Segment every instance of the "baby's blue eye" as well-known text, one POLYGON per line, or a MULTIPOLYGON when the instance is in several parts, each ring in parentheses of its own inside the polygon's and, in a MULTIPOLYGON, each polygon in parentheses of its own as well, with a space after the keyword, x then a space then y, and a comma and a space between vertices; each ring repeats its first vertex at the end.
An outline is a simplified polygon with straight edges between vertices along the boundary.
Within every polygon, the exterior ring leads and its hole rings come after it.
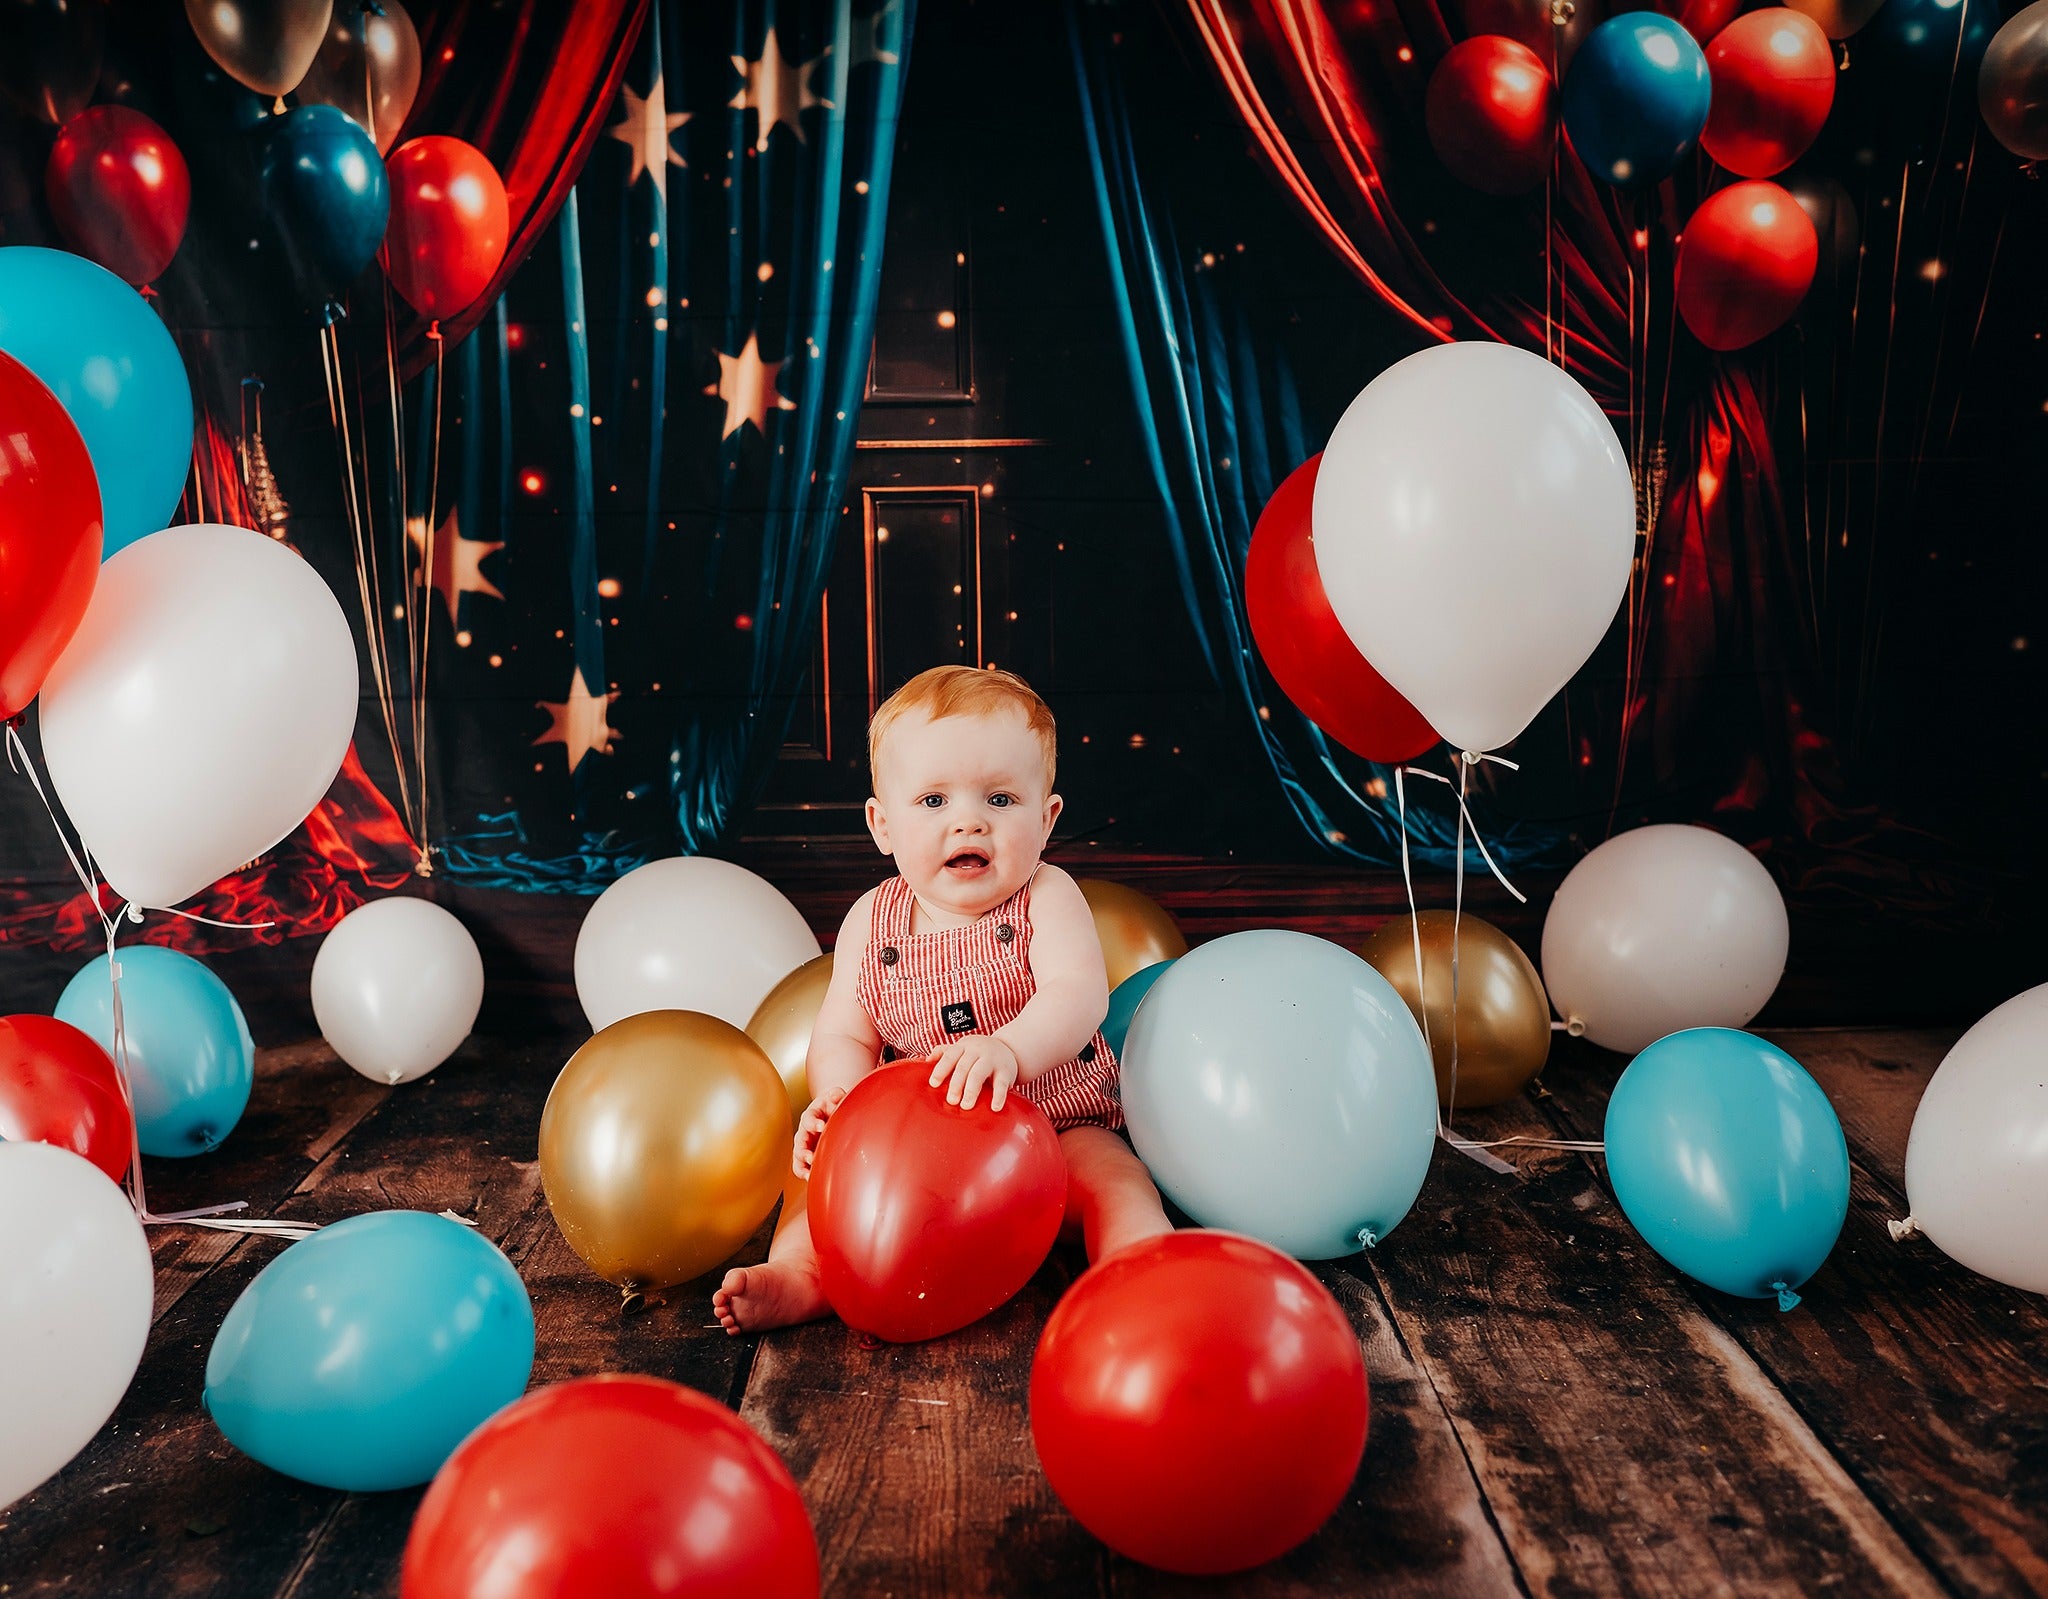
POLYGON ((918 803, 928 808, 938 808, 944 804, 943 796, 936 794, 929 794, 922 797, 918 803))
POLYGON ((1015 804, 1014 797, 1007 794, 1000 793, 990 797, 989 803, 996 808, 1008 808, 1015 804))

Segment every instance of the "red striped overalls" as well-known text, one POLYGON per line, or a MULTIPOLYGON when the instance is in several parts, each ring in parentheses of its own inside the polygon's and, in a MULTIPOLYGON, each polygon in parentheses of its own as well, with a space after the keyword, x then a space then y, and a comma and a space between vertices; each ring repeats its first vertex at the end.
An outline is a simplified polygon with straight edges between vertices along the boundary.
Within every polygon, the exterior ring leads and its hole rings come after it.
MULTIPOLYGON (((992 1033, 1014 1019, 1036 992, 1030 962, 1029 882, 999 906, 964 926, 917 933, 910 931, 915 894, 901 875, 879 886, 872 908, 870 934, 858 978, 858 999, 885 1044, 901 1059, 928 1056, 962 1035, 992 1033)), ((1040 1105, 1057 1129, 1086 1125, 1120 1128, 1124 1121, 1117 1085, 1118 1064, 1099 1029, 1077 1057, 1061 1063, 1031 1081, 1020 1080, 1013 1089, 1040 1105)))

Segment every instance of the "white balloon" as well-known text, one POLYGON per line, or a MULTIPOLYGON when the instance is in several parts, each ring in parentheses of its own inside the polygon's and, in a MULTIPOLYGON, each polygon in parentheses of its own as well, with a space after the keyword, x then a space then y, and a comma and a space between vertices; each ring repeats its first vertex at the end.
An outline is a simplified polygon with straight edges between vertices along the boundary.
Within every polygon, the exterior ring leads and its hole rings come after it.
POLYGON ((483 998, 485 970, 474 938, 455 916, 429 900, 394 896, 363 905, 346 915, 324 938, 311 972, 311 1000, 320 1032, 339 1057, 367 1078, 394 1085, 424 1076, 448 1058, 473 1030, 483 998))
POLYGON ((1543 980, 1559 1016, 1604 1047, 1631 1054, 1672 1033, 1694 1027, 1743 1027, 1763 1008, 1782 978, 1789 946, 1789 922, 1783 897, 1766 868, 1738 843, 1701 826, 1660 824, 1623 833, 1596 848, 1575 866, 1560 885, 1545 920, 1542 943, 1543 980))
POLYGON ((2033 1293, 2048 1291, 2048 1148, 2048 984, 2024 992, 1990 1012, 1956 1043, 1927 1085, 1915 1114, 1906 1152, 1905 1180, 1912 1221, 1938 1248, 1969 1269, 2033 1293))
POLYGON ((1513 740, 1586 660, 1607 630, 1625 591, 1634 551, 1636 501, 1626 459, 1610 422, 1583 387, 1549 362, 1513 346, 1472 342, 1433 346, 1381 372, 1350 404, 1324 451, 1312 501, 1313 548, 1332 608, 1359 651, 1445 738, 1463 750, 1487 751, 1513 740))
POLYGON ((153 1266, 144 1231, 125 1193, 87 1160, 65 1149, 38 1143, 0 1141, 0 1510, 57 1473, 88 1444, 118 1405, 137 1369, 150 1327, 153 1304, 153 1266))
POLYGON ((146 908, 174 906, 278 843, 314 810, 340 767, 352 737, 360 692, 355 647, 342 610, 320 575, 284 545, 248 529, 198 523, 150 534, 106 561, 80 628, 44 684, 40 727, 51 781, 106 878, 121 897, 146 908))
POLYGON ((574 962, 577 993, 594 1031, 624 1017, 655 1009, 683 1009, 709 1014, 743 1029, 769 991, 788 973, 821 953, 820 945, 800 912, 771 883, 742 867, 710 857, 690 856, 651 861, 619 878, 594 902, 579 931, 574 962))

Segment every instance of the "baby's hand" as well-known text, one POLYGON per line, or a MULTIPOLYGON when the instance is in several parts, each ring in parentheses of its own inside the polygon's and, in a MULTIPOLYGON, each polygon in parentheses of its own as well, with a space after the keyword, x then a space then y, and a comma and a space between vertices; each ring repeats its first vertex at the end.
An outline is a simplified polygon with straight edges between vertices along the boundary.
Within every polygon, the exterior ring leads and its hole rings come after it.
POLYGON ((988 1035, 969 1035, 940 1049, 934 1056, 929 1082, 934 1087, 948 1080, 947 1102, 971 1110, 983 1084, 990 1085, 990 1109, 1000 1111, 1021 1070, 1017 1055, 1004 1040, 988 1035))
POLYGON ((847 1089, 839 1088, 813 1100, 800 1119, 794 1141, 793 1170, 797 1177, 808 1180, 819 1140, 829 1119, 846 1097, 847 1089))

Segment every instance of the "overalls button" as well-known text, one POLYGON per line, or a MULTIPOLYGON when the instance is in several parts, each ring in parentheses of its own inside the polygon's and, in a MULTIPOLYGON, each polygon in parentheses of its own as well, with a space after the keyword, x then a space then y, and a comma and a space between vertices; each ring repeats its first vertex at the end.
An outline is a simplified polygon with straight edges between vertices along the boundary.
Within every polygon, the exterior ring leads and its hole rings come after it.
POLYGON ((1011 924, 1003 923, 997 927, 995 935, 998 941, 1005 944, 1009 943, 1014 939, 1015 931, 1011 924))
POLYGON ((879 952, 879 961, 885 965, 894 965, 899 958, 899 950, 893 946, 883 946, 879 952))

